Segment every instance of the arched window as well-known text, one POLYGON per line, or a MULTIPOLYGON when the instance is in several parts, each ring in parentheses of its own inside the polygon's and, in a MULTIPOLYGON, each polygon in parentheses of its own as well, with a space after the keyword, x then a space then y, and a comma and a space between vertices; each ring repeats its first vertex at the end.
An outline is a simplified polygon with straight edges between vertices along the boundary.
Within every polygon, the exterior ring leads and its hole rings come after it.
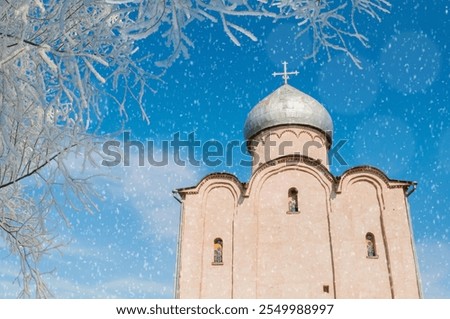
POLYGON ((288 192, 288 212, 291 213, 298 213, 298 192, 296 188, 290 188, 288 192))
POLYGON ((223 242, 221 238, 216 238, 214 241, 214 259, 213 264, 222 264, 223 262, 223 242))
POLYGON ((367 257, 375 257, 377 256, 376 251, 375 238, 373 234, 369 232, 369 233, 366 234, 366 243, 367 253, 367 257))

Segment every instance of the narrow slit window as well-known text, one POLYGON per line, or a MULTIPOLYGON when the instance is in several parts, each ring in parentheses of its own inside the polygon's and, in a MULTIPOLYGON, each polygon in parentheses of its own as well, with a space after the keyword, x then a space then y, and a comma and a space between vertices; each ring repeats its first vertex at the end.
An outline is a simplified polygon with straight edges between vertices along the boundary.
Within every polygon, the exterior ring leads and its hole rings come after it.
POLYGON ((367 233, 366 236, 366 243, 367 253, 367 257, 375 257, 377 256, 376 251, 375 238, 373 234, 371 233, 367 233))
POLYGON ((220 238, 216 238, 214 241, 214 259, 213 264, 222 264, 223 262, 223 240, 220 238))
POLYGON ((296 188, 290 188, 288 192, 288 212, 291 213, 298 213, 298 192, 296 188))

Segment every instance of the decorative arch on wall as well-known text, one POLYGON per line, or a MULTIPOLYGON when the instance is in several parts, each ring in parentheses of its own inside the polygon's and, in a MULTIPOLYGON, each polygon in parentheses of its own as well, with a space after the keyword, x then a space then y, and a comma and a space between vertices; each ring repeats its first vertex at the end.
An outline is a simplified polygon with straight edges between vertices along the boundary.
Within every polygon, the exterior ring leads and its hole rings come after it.
POLYGON ((387 177, 384 172, 374 167, 368 166, 358 166, 348 170, 342 175, 338 177, 338 181, 336 189, 336 193, 340 193, 344 192, 347 187, 352 184, 363 181, 368 182, 376 188, 378 200, 382 209, 385 209, 385 203, 383 193, 383 189, 402 188, 405 190, 415 182, 404 181, 400 180, 392 180, 387 177))
POLYGON ((284 135, 291 134, 296 138, 300 138, 304 135, 306 135, 310 141, 317 141, 323 145, 326 145, 329 149, 329 144, 325 137, 323 136, 323 132, 317 130, 311 127, 305 126, 301 126, 285 127, 281 126, 279 127, 271 128, 271 130, 267 132, 268 131, 263 131, 258 134, 260 141, 261 142, 265 143, 273 137, 277 139, 281 139, 284 135))
POLYGON ((383 191, 383 188, 387 188, 389 181, 385 175, 380 171, 378 172, 383 175, 375 174, 375 171, 370 170, 366 170, 365 167, 361 167, 361 169, 356 170, 352 169, 344 173, 341 177, 337 186, 336 192, 339 193, 345 192, 346 189, 351 185, 361 182, 365 182, 371 185, 375 188, 378 202, 379 206, 383 211, 385 208, 385 203, 383 191))
MULTIPOLYGON (((331 137, 328 136, 329 132, 325 132, 313 126, 308 125, 304 124, 298 124, 292 123, 290 124, 282 124, 273 126, 260 131, 249 139, 250 140, 265 143, 269 136, 273 136, 278 139, 282 137, 285 133, 291 133, 296 137, 294 138, 299 138, 303 135, 308 135, 311 141, 319 141, 329 149, 330 149, 331 145, 331 137)), ((247 147, 250 145, 247 143, 247 147)))
MULTIPOLYGON (((199 228, 197 232, 203 245, 200 250, 199 255, 200 264, 198 270, 198 278, 203 278, 204 274, 213 271, 220 271, 223 277, 217 282, 221 282, 227 278, 233 278, 233 266, 234 232, 234 223, 238 205, 243 200, 243 196, 245 185, 239 181, 237 177, 229 173, 213 173, 207 175, 195 186, 178 190, 183 199, 193 196, 197 203, 201 203, 198 208, 200 211, 198 224, 199 228), (217 208, 224 211, 215 217, 211 217, 207 212, 214 212, 214 207, 207 208, 208 202, 210 196, 217 196, 218 193, 223 193, 227 201, 222 203, 223 207, 217 208), (212 219, 218 225, 217 229, 211 226, 212 219), (220 246, 218 239, 223 240, 220 246), (209 233, 205 233, 205 229, 209 229, 209 233), (221 255, 222 263, 218 262, 221 255)), ((202 297, 206 290, 211 292, 211 283, 202 281, 198 287, 191 287, 198 290, 197 296, 202 297)), ((232 290, 222 291, 221 298, 232 298, 232 290)))
POLYGON ((258 189, 263 182, 273 174, 276 174, 285 170, 290 170, 294 169, 306 172, 316 178, 325 190, 328 196, 332 193, 336 182, 334 177, 325 166, 318 161, 302 155, 294 154, 296 155, 288 155, 266 162, 256 169, 247 185, 244 196, 249 197, 253 189, 258 189))
POLYGON ((386 240, 385 223, 384 215, 386 214, 386 193, 389 189, 410 187, 411 182, 394 180, 389 179, 381 170, 370 166, 359 166, 348 170, 339 178, 339 182, 336 188, 336 193, 346 193, 354 184, 363 183, 374 188, 374 194, 378 203, 380 232, 378 240, 380 241, 377 244, 374 234, 368 231, 361 240, 364 240, 366 258, 371 259, 375 259, 379 258, 378 253, 382 253, 384 258, 386 258, 386 263, 390 288, 391 297, 394 298, 393 281, 392 275, 390 253, 388 240, 386 240))
POLYGON ((319 140, 320 143, 327 146, 329 149, 329 144, 326 140, 325 138, 318 134, 316 135, 315 135, 313 139, 314 141, 319 140))
POLYGON ((276 139, 280 139, 281 137, 281 136, 278 132, 274 131, 271 131, 269 134, 265 135, 262 136, 262 138, 265 144, 269 139, 270 141, 272 136, 276 138, 276 139))
POLYGON ((309 138, 309 140, 313 141, 316 136, 317 138, 318 134, 319 133, 303 129, 296 134, 297 138, 301 138, 302 135, 307 135, 309 138), (312 134, 315 133, 314 135, 312 134))
POLYGON ((208 192, 208 188, 213 187, 219 187, 221 186, 230 188, 235 198, 239 198, 244 191, 245 184, 239 181, 239 180, 235 175, 228 173, 212 173, 207 175, 201 179, 199 183, 195 186, 186 188, 178 189, 178 191, 181 195, 192 194, 197 194, 204 190, 205 194, 208 192))

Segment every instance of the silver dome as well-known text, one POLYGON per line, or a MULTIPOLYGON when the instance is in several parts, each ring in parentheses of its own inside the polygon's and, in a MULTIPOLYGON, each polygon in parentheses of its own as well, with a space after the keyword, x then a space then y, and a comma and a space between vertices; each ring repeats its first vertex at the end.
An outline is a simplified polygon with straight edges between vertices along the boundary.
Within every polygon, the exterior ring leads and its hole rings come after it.
POLYGON ((244 128, 244 135, 247 140, 255 136, 258 132, 271 127, 287 124, 295 124, 311 126, 320 130, 326 133, 327 137, 331 143, 332 137, 333 125, 331 117, 327 111, 320 103, 310 96, 302 92, 287 84, 285 84, 276 90, 260 102, 249 112, 244 128))

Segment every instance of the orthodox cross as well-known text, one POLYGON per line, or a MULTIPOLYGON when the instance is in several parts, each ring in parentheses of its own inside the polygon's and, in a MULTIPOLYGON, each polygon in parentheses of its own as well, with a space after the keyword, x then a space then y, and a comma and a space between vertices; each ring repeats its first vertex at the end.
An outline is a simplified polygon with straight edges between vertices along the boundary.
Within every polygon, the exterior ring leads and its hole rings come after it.
POLYGON ((279 73, 275 72, 271 75, 275 76, 273 77, 278 76, 282 76, 284 80, 284 84, 287 84, 287 80, 289 79, 289 75, 298 75, 299 73, 298 71, 288 72, 287 71, 287 64, 288 64, 285 60, 282 64, 284 65, 284 71, 279 73))

